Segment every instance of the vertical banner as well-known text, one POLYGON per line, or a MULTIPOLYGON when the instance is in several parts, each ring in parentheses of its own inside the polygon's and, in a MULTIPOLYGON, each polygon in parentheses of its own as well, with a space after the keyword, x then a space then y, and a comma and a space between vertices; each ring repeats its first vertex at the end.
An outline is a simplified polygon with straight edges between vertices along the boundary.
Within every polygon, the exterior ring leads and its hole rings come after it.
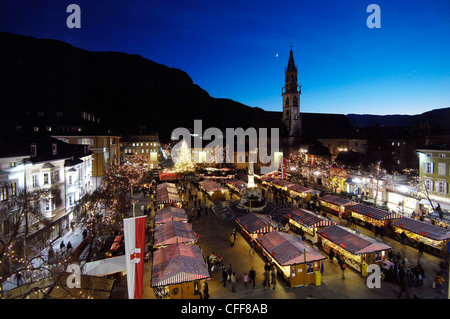
POLYGON ((143 216, 139 217, 136 217, 124 219, 124 233, 125 247, 126 263, 127 279, 128 295, 129 299, 141 299, 143 288, 144 257, 145 255, 145 238, 146 220, 147 216, 143 216))
POLYGON ((285 179, 286 165, 286 158, 283 157, 282 162, 282 179, 285 179))

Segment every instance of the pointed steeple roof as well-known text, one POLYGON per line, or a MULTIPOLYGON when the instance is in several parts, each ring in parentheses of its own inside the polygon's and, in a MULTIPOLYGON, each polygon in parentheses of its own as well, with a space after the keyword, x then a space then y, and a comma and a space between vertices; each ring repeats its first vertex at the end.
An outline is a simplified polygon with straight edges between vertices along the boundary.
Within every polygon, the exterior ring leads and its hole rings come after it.
POLYGON ((293 52, 292 50, 292 46, 291 44, 290 54, 288 63, 287 70, 288 71, 292 70, 295 71, 297 70, 296 66, 294 62, 293 52))

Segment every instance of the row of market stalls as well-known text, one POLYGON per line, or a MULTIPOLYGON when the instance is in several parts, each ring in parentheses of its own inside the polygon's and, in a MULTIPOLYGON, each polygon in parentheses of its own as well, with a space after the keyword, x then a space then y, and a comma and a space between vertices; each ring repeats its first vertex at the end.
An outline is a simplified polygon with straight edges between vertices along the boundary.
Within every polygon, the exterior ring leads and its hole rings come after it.
POLYGON ((351 267, 364 275, 367 275, 367 266, 371 264, 377 264, 381 267, 384 262, 386 256, 386 252, 392 249, 392 247, 380 241, 361 234, 348 228, 337 225, 332 225, 317 231, 322 249, 330 255, 332 249, 335 256, 339 256, 340 260, 344 262, 351 267))
POLYGON ((354 202, 347 199, 332 195, 326 195, 319 198, 320 208, 335 215, 349 219, 370 229, 387 234, 393 233, 397 235, 396 238, 401 240, 400 234, 404 233, 408 241, 411 246, 418 247, 419 243, 424 243, 424 250, 436 255, 443 256, 447 255, 449 251, 450 230, 446 228, 423 221, 407 217, 395 212, 389 212, 379 208, 364 204, 354 202))
POLYGON ((200 247, 196 245, 198 238, 191 225, 188 221, 188 216, 186 211, 178 207, 169 206, 157 211, 155 215, 154 244, 151 285, 157 297, 163 299, 201 299, 201 289, 205 280, 210 279, 210 274, 205 260, 200 247))
POLYGON ((319 195, 320 193, 319 191, 309 188, 278 178, 267 176, 263 176, 261 179, 261 183, 264 185, 285 191, 286 191, 288 195, 292 198, 297 199, 301 199, 305 202, 310 202, 313 197, 319 195))
POLYGON ((280 230, 277 224, 270 216, 264 214, 250 213, 236 219, 236 222, 241 233, 267 260, 276 266, 278 270, 287 281, 291 287, 313 284, 321 285, 321 278, 319 261, 326 259, 324 255, 314 249, 297 236, 280 230))
MULTIPOLYGON (((403 214, 394 211, 390 212, 373 206, 366 203, 359 203, 346 198, 330 194, 319 196, 320 192, 287 181, 275 176, 267 175, 261 177, 261 184, 286 191, 288 195, 294 198, 300 197, 307 203, 316 194, 320 210, 342 218, 348 219, 369 229, 374 231, 376 235, 381 234, 404 233, 408 239, 408 243, 413 246, 417 247, 421 242, 425 245, 424 250, 439 256, 444 256, 450 253, 448 242, 449 240, 446 236, 448 232, 446 225, 425 221, 420 221, 416 219, 410 218, 416 226, 410 230, 402 231, 392 223, 400 219, 407 218, 403 214), (444 235, 436 237, 424 236, 424 234, 444 233, 444 235), (429 227, 434 231, 428 231, 429 227)), ((291 217, 289 227, 299 227, 291 217)))

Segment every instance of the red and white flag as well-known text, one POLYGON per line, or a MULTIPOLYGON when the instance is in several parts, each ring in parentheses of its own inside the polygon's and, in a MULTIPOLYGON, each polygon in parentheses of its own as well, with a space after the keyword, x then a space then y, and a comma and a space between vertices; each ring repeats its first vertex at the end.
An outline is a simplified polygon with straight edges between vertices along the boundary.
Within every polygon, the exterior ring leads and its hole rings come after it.
POLYGON ((140 217, 136 217, 123 219, 124 225, 124 232, 125 248, 126 260, 127 282, 129 299, 141 299, 142 295, 143 287, 144 259, 145 253, 145 238, 146 220, 147 216, 142 216, 140 217))

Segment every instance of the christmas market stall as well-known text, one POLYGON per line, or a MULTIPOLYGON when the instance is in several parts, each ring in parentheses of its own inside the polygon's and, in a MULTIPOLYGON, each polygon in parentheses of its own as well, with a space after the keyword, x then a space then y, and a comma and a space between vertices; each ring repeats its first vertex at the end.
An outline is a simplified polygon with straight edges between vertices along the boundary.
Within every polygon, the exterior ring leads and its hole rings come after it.
POLYGON ((170 221, 155 227, 154 236, 154 248, 159 249, 171 244, 180 243, 193 243, 197 242, 197 237, 195 233, 192 228, 192 224, 178 221, 170 221))
POLYGON ((395 213, 388 212, 384 210, 371 206, 363 204, 358 204, 347 208, 348 213, 348 218, 352 218, 354 221, 364 225, 366 227, 372 229, 377 232, 384 232, 385 230, 389 230, 388 225, 393 221, 402 217, 402 215, 395 213))
POLYGON ((158 299, 202 299, 202 289, 205 281, 210 279, 210 274, 205 260, 200 247, 193 245, 179 243, 158 250, 153 253, 153 262, 152 269, 151 286, 154 290, 155 294, 158 299))
POLYGON ((160 210, 156 211, 155 216, 155 225, 157 226, 168 222, 171 221, 188 222, 188 217, 186 212, 185 209, 180 208, 176 207, 167 207, 160 210))
POLYGON ((288 184, 287 187, 289 194, 290 197, 295 199, 300 198, 306 203, 309 203, 312 199, 314 195, 318 195, 321 193, 320 192, 313 189, 298 185, 299 184, 288 184))
POLYGON ((320 209, 333 214, 342 218, 346 218, 347 216, 346 210, 347 208, 358 204, 358 203, 345 198, 329 194, 322 196, 318 199, 319 201, 320 209))
POLYGON ((393 248, 377 239, 373 239, 348 228, 337 225, 332 225, 317 231, 319 238, 319 242, 325 252, 329 254, 333 251, 335 258, 345 263, 363 275, 367 275, 367 266, 371 264, 377 264, 381 267, 383 267, 383 263, 386 257, 386 252, 393 248))
POLYGON ((223 199, 225 198, 225 195, 227 191, 227 189, 219 184, 211 180, 206 180, 199 182, 200 189, 212 199, 214 200, 223 199))
POLYGON ((181 206, 182 201, 178 193, 178 191, 175 184, 167 182, 157 185, 157 204, 161 209, 166 207, 173 206, 177 206, 177 207, 181 206))
POLYGON ((238 179, 234 178, 233 178, 226 181, 226 185, 233 191, 241 195, 246 188, 246 183, 238 179))
POLYGON ((276 222, 272 220, 270 216, 263 214, 251 213, 242 216, 236 219, 236 222, 244 238, 251 241, 267 233, 272 231, 277 230, 278 226, 276 222))
POLYGON ((307 210, 298 208, 300 209, 295 209, 285 215, 289 221, 289 228, 293 231, 302 236, 305 240, 309 240, 313 243, 317 243, 318 239, 317 234, 317 230, 337 223, 324 217, 307 210))
POLYGON ((159 176, 160 181, 175 181, 179 179, 180 179, 180 175, 173 171, 162 171, 159 176))
POLYGON ((256 239, 261 247, 263 254, 269 261, 275 265, 278 270, 287 281, 291 287, 303 286, 311 284, 321 285, 320 261, 325 260, 326 257, 293 234, 276 231, 272 231, 256 239))
POLYGON ((403 240, 407 243, 409 242, 412 246, 418 247, 421 242, 423 243, 423 250, 439 256, 446 256, 448 253, 448 244, 450 237, 450 229, 448 229, 422 221, 404 217, 403 217, 390 224, 398 239, 403 240))

